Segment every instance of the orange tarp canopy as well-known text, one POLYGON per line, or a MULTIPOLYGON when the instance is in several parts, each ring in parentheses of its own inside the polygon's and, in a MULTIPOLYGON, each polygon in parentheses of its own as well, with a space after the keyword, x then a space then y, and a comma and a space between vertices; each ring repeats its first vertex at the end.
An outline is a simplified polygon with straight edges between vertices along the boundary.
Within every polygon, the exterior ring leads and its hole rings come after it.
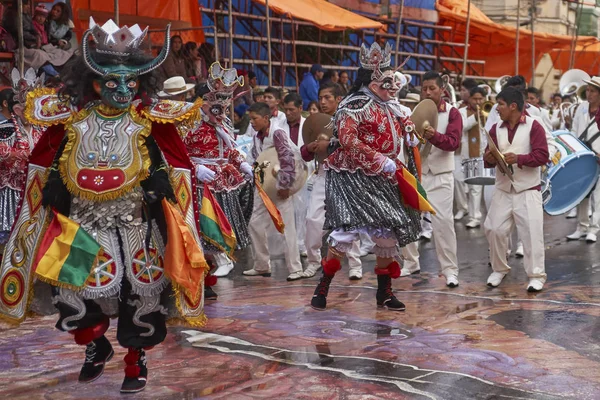
MULTIPOLYGON (((497 77, 508 74, 515 75, 515 68, 516 28, 499 24, 492 21, 478 8, 471 4, 471 13, 468 58, 487 61, 484 67, 484 76, 497 77)), ((466 27, 468 0, 438 0, 436 5, 439 15, 440 24, 453 27, 452 31, 444 32, 445 37, 448 41, 457 42, 464 42, 466 27)), ((555 62, 555 68, 562 69, 568 69, 568 61, 572 40, 572 36, 541 33, 535 33, 535 54, 536 64, 545 53, 550 53, 555 58, 560 58, 560 62, 555 62)), ((518 73, 529 79, 531 78, 532 52, 531 30, 520 29, 519 44, 519 68, 518 73)), ((578 49, 598 45, 598 40, 594 37, 581 37, 577 39, 578 49)), ((586 70, 589 65, 581 65, 584 59, 580 62, 578 57, 576 64, 582 69, 586 70)), ((457 52, 462 53, 463 49, 457 49, 457 52)))
MULTIPOLYGON (((339 31, 347 29, 363 29, 372 28, 379 29, 384 26, 380 23, 372 20, 337 6, 324 0, 269 0, 269 8, 278 14, 282 14, 288 16, 293 19, 299 19, 311 22, 321 29, 329 31, 339 31)), ((265 6, 265 0, 252 0, 265 6)))
MULTIPOLYGON (((203 26, 197 0, 119 0, 119 25, 133 25, 137 23, 143 29, 148 26, 152 29, 164 29, 168 23, 172 24, 173 34, 180 34, 184 42, 189 41, 204 42, 204 33, 200 30, 192 30, 177 32, 177 28, 183 29, 203 26)), ((70 0, 73 13, 73 21, 75 25, 75 30, 79 38, 89 26, 89 16, 92 16, 97 23, 102 24, 110 18, 114 18, 114 2, 107 0, 70 0)), ((159 34, 152 34, 153 42, 162 44, 164 37, 159 34)))

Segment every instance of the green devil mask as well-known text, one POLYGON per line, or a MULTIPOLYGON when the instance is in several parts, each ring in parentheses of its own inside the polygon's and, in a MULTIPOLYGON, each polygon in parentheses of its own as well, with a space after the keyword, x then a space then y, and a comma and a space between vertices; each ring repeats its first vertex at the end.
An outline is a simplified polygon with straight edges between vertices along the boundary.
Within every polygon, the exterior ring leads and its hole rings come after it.
POLYGON ((101 28, 90 16, 90 28, 84 34, 82 40, 82 52, 84 61, 87 67, 100 77, 96 80, 101 86, 100 95, 104 103, 115 108, 122 109, 129 107, 138 90, 138 77, 152 71, 160 66, 168 55, 170 48, 170 24, 165 28, 165 41, 160 53, 156 58, 143 65, 130 65, 127 61, 132 54, 137 51, 147 34, 148 27, 143 32, 137 24, 131 27, 124 26, 120 28, 110 19, 101 28), (119 64, 101 65, 91 57, 89 39, 91 35, 96 43, 96 53, 110 56, 123 61, 119 64))

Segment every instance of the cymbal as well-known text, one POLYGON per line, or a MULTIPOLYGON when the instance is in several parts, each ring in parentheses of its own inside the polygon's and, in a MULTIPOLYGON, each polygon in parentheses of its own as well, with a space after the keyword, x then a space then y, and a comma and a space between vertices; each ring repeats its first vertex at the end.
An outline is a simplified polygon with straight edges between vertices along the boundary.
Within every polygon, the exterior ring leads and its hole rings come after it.
POLYGON ((415 107, 410 117, 411 121, 415 124, 415 128, 418 133, 422 136, 425 129, 428 125, 434 128, 434 130, 437 130, 438 120, 438 108, 435 103, 430 99, 424 99, 415 107))
POLYGON ((331 138, 333 134, 333 128, 327 128, 325 127, 331 123, 331 116, 327 114, 321 113, 318 113, 308 116, 304 122, 302 130, 302 135, 304 143, 307 144, 315 141, 322 134, 326 135, 328 139, 331 138))
MULTIPOLYGON (((278 156, 275 148, 273 147, 262 152, 258 157, 256 161, 259 164, 267 165, 263 170, 264 174, 263 176, 264 180, 261 185, 269 197, 274 201, 278 199, 276 186, 277 182, 277 178, 280 168, 278 156)), ((302 159, 299 151, 294 151, 294 157, 296 177, 292 186, 290 189, 290 194, 293 195, 302 189, 308 177, 308 169, 305 163, 302 159)))
POLYGON ((487 130, 485 130, 488 142, 489 149, 491 153, 497 161, 497 165, 501 172, 507 176, 511 181, 514 181, 513 172, 512 168, 506 162, 503 154, 499 150, 496 146, 487 130))

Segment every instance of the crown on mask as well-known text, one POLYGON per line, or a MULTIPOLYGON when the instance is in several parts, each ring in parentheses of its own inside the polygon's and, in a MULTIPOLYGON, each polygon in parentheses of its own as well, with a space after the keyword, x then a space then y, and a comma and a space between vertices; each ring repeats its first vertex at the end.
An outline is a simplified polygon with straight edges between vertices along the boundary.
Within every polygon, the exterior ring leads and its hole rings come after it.
POLYGON ((383 68, 389 67, 391 62, 391 56, 392 50, 388 41, 383 50, 379 44, 375 42, 369 48, 363 43, 360 50, 359 60, 362 68, 369 70, 377 70, 383 68))
POLYGON ((238 76, 238 71, 234 68, 226 69, 221 66, 219 62, 214 62, 209 69, 209 78, 207 82, 207 85, 211 92, 218 92, 219 94, 233 96, 234 91, 239 87, 244 85, 244 76, 238 76))
POLYGON ((25 106, 27 93, 37 88, 42 88, 45 80, 45 74, 43 73, 38 77, 34 69, 30 67, 22 77, 18 68, 12 68, 11 77, 14 94, 15 92, 14 100, 25 106))
POLYGON ((96 43, 96 52, 123 57, 127 57, 141 45, 147 34, 148 28, 142 31, 138 24, 136 24, 130 27, 126 26, 120 27, 113 22, 110 18, 104 25, 100 26, 90 16, 89 28, 96 43))

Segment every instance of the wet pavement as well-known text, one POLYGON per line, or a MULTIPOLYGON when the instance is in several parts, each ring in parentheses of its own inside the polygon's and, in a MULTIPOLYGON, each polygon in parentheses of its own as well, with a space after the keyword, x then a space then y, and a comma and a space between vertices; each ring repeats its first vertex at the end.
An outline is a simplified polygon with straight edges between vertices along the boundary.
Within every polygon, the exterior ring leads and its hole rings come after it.
MULTIPOLYGON (((203 330, 172 326, 166 342, 147 353, 150 372, 147 390, 137 395, 119 395, 123 374, 125 350, 119 348, 100 380, 87 384, 77 384, 77 375, 84 358, 83 349, 73 343, 70 336, 53 329, 55 317, 32 317, 17 328, 0 324, 0 398, 29 399, 269 399, 600 399, 600 245, 565 241, 564 236, 574 230, 575 221, 559 217, 546 218, 545 240, 548 281, 543 292, 534 295, 526 292, 527 281, 520 259, 511 258, 512 271, 499 288, 491 289, 484 284, 489 273, 487 245, 482 229, 466 230, 462 222, 456 224, 459 243, 460 287, 450 290, 439 275, 432 243, 422 243, 422 274, 394 280, 397 297, 407 305, 406 312, 395 313, 375 308, 376 279, 373 273, 374 256, 363 257, 364 277, 361 281, 348 281, 346 267, 336 275, 328 299, 328 309, 319 313, 307 306, 319 277, 288 283, 283 260, 273 260, 273 278, 241 276, 249 257, 243 252, 231 277, 220 279, 216 287, 220 299, 204 307, 210 322, 203 330)), ((107 336, 116 344, 114 323, 107 336)))

